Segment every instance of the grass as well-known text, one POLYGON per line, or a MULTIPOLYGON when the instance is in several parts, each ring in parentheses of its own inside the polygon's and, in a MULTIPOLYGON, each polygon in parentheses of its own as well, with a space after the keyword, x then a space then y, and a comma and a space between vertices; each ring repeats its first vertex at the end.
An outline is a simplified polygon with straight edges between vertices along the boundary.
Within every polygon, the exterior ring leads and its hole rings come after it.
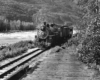
POLYGON ((29 49, 34 47, 34 43, 31 41, 20 41, 20 42, 10 45, 6 47, 0 51, 0 61, 5 59, 14 57, 19 55, 25 52, 29 49))

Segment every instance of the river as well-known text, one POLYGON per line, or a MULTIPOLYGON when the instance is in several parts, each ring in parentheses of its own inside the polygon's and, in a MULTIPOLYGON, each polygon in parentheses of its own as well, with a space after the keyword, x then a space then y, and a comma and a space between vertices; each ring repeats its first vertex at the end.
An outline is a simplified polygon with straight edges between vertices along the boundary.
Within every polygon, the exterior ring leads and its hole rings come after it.
POLYGON ((38 33, 35 31, 28 31, 26 32, 25 30, 24 32, 20 32, 6 33, 0 33, 0 45, 6 45, 15 43, 21 41, 29 40, 33 40, 34 42, 35 38, 35 35, 38 33))

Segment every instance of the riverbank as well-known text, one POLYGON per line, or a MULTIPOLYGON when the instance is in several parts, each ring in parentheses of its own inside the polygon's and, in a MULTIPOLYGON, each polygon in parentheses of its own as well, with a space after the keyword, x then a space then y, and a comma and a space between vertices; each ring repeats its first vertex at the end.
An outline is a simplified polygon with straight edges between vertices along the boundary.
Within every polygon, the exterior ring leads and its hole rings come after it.
POLYGON ((23 53, 29 49, 33 47, 34 47, 35 34, 36 35, 37 34, 36 31, 28 31, 24 32, 26 31, 22 32, 24 31, 20 32, 8 33, 0 33, 0 47, 1 45, 0 50, 0 60, 5 60, 3 59, 14 57, 23 53))
POLYGON ((31 41, 21 41, 14 44, 9 45, 4 48, 0 50, 0 61, 10 58, 15 57, 24 53, 29 49, 33 48, 34 46, 34 42, 30 40, 31 41))

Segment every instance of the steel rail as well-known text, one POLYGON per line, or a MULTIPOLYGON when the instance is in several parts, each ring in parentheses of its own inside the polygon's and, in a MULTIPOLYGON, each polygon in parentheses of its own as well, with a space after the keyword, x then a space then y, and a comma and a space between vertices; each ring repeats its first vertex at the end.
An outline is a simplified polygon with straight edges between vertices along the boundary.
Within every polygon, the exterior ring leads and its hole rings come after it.
POLYGON ((28 54, 24 55, 23 55, 19 57, 13 61, 12 60, 10 64, 10 62, 2 66, 1 65, 0 72, 0 80, 7 80, 16 74, 29 65, 29 63, 33 58, 37 57, 37 56, 47 50, 42 51, 44 50, 37 49, 33 51, 28 54))
POLYGON ((11 64, 12 64, 17 61, 23 58, 24 57, 29 55, 37 51, 38 50, 40 50, 38 48, 34 48, 31 52, 26 53, 18 57, 11 61, 10 61, 7 63, 0 66, 0 70, 5 67, 11 64))

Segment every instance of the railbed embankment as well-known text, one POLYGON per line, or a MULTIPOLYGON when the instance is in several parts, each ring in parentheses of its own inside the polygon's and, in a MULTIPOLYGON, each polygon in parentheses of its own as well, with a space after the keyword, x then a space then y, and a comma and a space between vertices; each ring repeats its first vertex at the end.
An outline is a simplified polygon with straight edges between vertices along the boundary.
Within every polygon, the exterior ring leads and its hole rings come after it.
POLYGON ((61 50, 56 50, 56 52, 54 52, 54 49, 48 56, 48 58, 42 62, 41 63, 35 71, 30 74, 29 74, 24 78, 21 80, 34 80, 32 79, 37 80, 100 80, 100 78, 96 79, 92 76, 95 74, 95 71, 92 70, 87 68, 83 63, 78 60, 76 47, 69 47, 64 49, 58 48, 61 50))

